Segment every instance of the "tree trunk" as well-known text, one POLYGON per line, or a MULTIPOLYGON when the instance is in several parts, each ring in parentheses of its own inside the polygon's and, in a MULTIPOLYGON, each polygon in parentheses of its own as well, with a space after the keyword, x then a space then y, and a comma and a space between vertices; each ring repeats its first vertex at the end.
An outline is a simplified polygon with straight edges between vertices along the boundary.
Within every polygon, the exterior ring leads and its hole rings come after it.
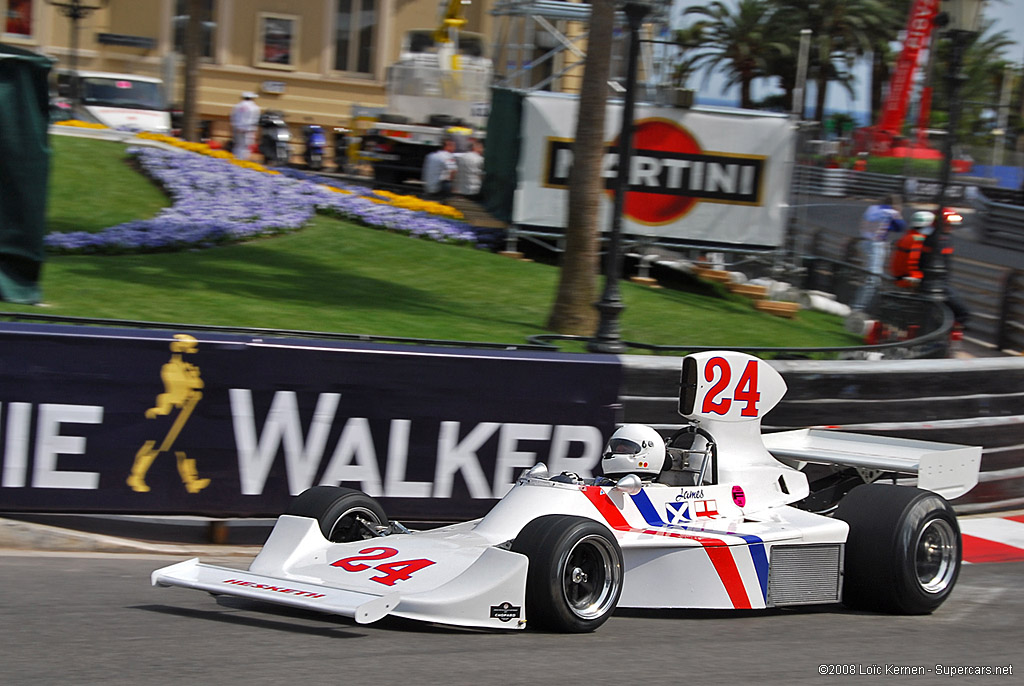
POLYGON ((577 125, 573 147, 573 165, 569 176, 568 218, 566 226, 566 241, 556 299, 548 319, 547 328, 561 334, 591 336, 597 328, 598 313, 594 306, 598 298, 599 232, 601 201, 604 189, 601 167, 606 145, 605 132, 607 82, 609 78, 614 16, 613 0, 593 0, 591 13, 586 62, 582 79, 577 125))
POLYGON ((199 140, 198 128, 197 97, 199 74, 199 65, 202 28, 202 0, 188 0, 187 4, 188 18, 184 36, 184 91, 182 137, 186 140, 195 142, 199 140))

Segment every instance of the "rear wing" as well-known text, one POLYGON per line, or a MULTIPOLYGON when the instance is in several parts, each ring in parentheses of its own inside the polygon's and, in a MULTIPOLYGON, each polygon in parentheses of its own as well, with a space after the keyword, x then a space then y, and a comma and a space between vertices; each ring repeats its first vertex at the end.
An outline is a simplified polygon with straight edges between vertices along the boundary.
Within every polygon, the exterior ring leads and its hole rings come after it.
POLYGON ((932 491, 950 500, 967 493, 978 483, 981 455, 981 447, 900 438, 875 436, 828 430, 803 429, 763 435, 764 446, 777 458, 809 463, 834 465, 916 475, 918 487, 932 491))

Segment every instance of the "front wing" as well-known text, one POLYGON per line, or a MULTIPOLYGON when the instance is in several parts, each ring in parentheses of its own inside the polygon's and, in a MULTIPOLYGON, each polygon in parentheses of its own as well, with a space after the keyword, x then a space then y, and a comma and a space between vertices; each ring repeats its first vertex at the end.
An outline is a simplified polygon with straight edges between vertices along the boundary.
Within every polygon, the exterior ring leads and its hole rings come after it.
POLYGON ((154 586, 175 586, 205 591, 215 594, 230 595, 340 615, 352 618, 358 623, 369 623, 379 620, 396 608, 399 596, 397 592, 377 596, 357 591, 346 590, 305 582, 296 582, 229 568, 200 563, 196 557, 155 571, 150 576, 154 586))

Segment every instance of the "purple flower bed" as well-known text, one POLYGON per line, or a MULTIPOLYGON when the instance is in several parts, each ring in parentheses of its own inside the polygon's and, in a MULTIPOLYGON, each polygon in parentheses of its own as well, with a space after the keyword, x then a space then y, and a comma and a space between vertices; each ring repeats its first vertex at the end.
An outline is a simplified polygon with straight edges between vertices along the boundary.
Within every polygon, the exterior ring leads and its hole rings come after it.
POLYGON ((44 238, 47 250, 58 253, 99 253, 116 254, 194 249, 298 230, 318 211, 376 228, 391 230, 432 240, 483 245, 490 242, 489 233, 481 235, 469 225, 423 213, 394 207, 371 200, 372 191, 358 186, 343 186, 347 193, 332 191, 311 180, 269 174, 237 166, 222 160, 195 154, 183 154, 150 147, 129 148, 144 171, 165 189, 174 204, 151 219, 128 222, 96 233, 82 232, 50 233, 44 238))

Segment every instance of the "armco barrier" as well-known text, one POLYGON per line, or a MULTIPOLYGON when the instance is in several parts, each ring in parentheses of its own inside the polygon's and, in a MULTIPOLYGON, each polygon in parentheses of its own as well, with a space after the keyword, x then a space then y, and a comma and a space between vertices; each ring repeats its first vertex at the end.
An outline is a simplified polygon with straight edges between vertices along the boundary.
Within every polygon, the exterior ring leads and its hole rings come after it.
MULTIPOLYGON (((481 515, 502 495, 520 470, 542 459, 555 471, 595 472, 605 440, 617 422, 644 422, 667 431, 681 424, 676 408, 681 357, 607 356, 386 345, 203 333, 4 323, 0 331, 0 512, 84 512, 226 516, 273 516, 286 509, 290 496, 318 483, 345 483, 379 496, 387 512, 398 519, 452 521, 481 515)), ((818 426, 983 446, 982 484, 955 504, 964 513, 1024 505, 1024 357, 992 359, 864 362, 773 361, 791 388, 766 419, 765 430, 818 426)))
MULTIPOLYGON (((983 446, 981 483, 972 491, 953 503, 961 513, 991 511, 1024 506, 1024 356, 960 360, 838 361, 771 361, 771 365, 781 372, 790 390, 778 406, 767 415, 763 425, 766 431, 810 427, 831 427, 849 431, 983 446)), ((677 409, 680 368, 678 359, 626 357, 622 387, 623 421, 649 423, 666 432, 680 423, 677 409)))
POLYGON ((977 230, 983 242, 1016 250, 1024 250, 1024 206, 985 201, 983 213, 977 230))

